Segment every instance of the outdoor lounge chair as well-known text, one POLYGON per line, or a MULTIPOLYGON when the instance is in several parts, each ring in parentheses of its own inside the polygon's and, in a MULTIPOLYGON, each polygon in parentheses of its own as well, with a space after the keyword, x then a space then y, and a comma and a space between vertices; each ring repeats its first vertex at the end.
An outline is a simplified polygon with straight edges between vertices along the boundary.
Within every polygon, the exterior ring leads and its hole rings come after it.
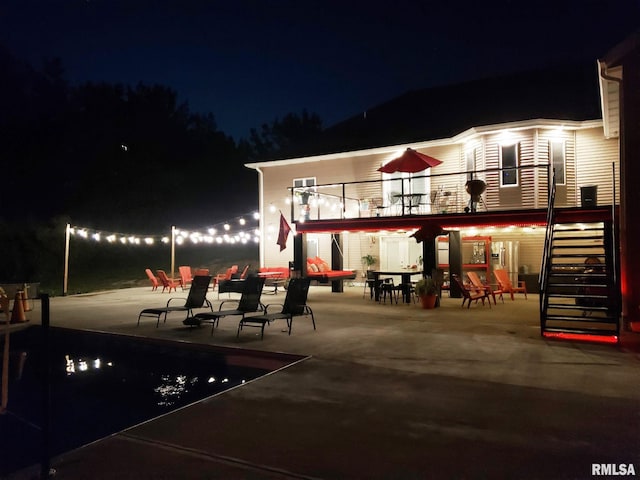
POLYGON ((501 290, 505 293, 509 293, 512 300, 514 300, 514 293, 523 293, 527 300, 527 293, 526 286, 524 281, 519 281, 517 286, 513 286, 507 271, 503 269, 497 269, 493 271, 501 290))
POLYGON ((484 306, 485 302, 485 298, 491 309, 490 294, 488 290, 478 289, 473 286, 470 287, 464 284, 458 275, 452 274, 451 276, 458 285, 463 296, 462 307, 464 307, 465 302, 468 302, 467 308, 470 308, 471 300, 476 302, 481 299, 484 306))
POLYGON ((157 270, 157 275, 163 287, 162 292, 166 290, 170 293, 172 289, 177 292, 177 286, 181 286, 181 280, 168 277, 164 270, 157 270))
POLYGON ((497 304, 496 299, 496 295, 500 295, 499 296, 504 304, 503 291, 499 287, 494 289, 491 285, 483 282, 482 281, 476 272, 470 272, 472 271, 466 273, 472 285, 479 290, 488 290, 493 299, 495 305, 497 304))
POLYGON ((212 276, 196 276, 193 279, 188 296, 184 304, 180 306, 172 306, 171 302, 180 298, 170 298, 165 307, 143 309, 139 314, 137 326, 139 326, 141 317, 155 317, 157 320, 156 328, 159 326, 160 317, 164 314, 164 322, 166 322, 168 312, 187 311, 187 318, 193 315, 193 309, 204 308, 208 308, 213 311, 212 304, 207 300, 206 295, 212 276))
POLYGON ((151 270, 152 269, 146 268, 145 271, 151 283, 152 287, 152 291, 156 291, 158 288, 160 284, 160 280, 155 276, 151 270))
POLYGON ((190 285, 192 281, 192 274, 191 267, 189 266, 179 266, 179 271, 181 282, 182 291, 183 290, 187 287, 187 285, 190 285))
POLYGON ((245 314, 257 312, 263 307, 260 302, 260 300, 265 280, 265 278, 251 276, 243 281, 243 291, 240 299, 233 299, 224 301, 221 303, 217 312, 204 312, 196 314, 194 317, 185 319, 183 323, 193 326, 198 326, 204 322, 212 324, 211 335, 213 335, 214 330, 218 325, 220 318, 227 316, 234 316, 241 315, 243 319, 245 314), (228 302, 237 302, 237 308, 231 309, 223 310, 223 305, 228 302))
POLYGON ((311 315, 313 329, 316 330, 315 320, 312 309, 306 305, 310 282, 310 278, 292 278, 289 283, 286 296, 280 312, 276 313, 269 313, 269 308, 274 305, 281 305, 275 304, 265 305, 265 314, 256 316, 246 316, 242 318, 238 326, 237 337, 244 326, 249 326, 261 328, 261 339, 263 338, 265 325, 270 323, 275 320, 282 319, 286 319, 288 330, 288 334, 291 334, 293 320, 294 316, 311 315))

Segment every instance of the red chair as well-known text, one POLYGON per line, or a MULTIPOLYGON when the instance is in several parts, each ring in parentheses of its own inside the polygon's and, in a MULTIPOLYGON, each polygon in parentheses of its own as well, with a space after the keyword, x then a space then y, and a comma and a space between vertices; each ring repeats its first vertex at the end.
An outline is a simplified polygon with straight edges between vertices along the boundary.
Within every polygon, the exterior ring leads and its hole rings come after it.
POLYGON ((179 266, 179 272, 181 281, 181 285, 183 290, 187 287, 186 286, 191 284, 192 280, 192 276, 191 267, 189 266, 179 266))
POLYGON ((238 269, 238 265, 233 265, 232 267, 228 268, 224 274, 218 274, 215 276, 215 280, 216 284, 223 280, 229 280, 232 278, 233 274, 237 273, 238 269))
POLYGON ((476 272, 471 272, 471 271, 466 273, 472 285, 478 289, 478 291, 483 290, 488 290, 493 299, 495 305, 497 304, 496 299, 496 295, 498 295, 504 304, 503 291, 499 288, 493 288, 490 284, 485 283, 481 280, 476 272))
POLYGON ((177 292, 177 287, 182 285, 180 279, 169 278, 164 270, 157 270, 157 274, 160 281, 163 286, 162 293, 167 289, 170 293, 172 289, 177 292))
POLYGON ((240 275, 240 279, 245 279, 248 273, 248 272, 250 265, 245 265, 240 275))
POLYGON ((526 286, 524 281, 519 281, 516 287, 513 285, 510 279, 507 271, 503 269, 497 269, 493 272, 499 285, 500 289, 505 293, 509 293, 512 300, 514 300, 514 293, 523 293, 527 300, 527 293, 526 286))
POLYGON ((159 279, 155 276, 149 268, 148 267, 145 271, 152 285, 152 291, 156 291, 160 283, 159 279))
POLYGON ((458 286, 460 290, 463 297, 462 305, 460 306, 464 307, 466 301, 468 303, 467 308, 471 308, 470 307, 471 302, 481 300, 483 305, 485 305, 485 298, 490 308, 491 306, 490 291, 482 289, 478 289, 473 286, 466 286, 463 282, 456 274, 452 274, 451 276, 458 286))

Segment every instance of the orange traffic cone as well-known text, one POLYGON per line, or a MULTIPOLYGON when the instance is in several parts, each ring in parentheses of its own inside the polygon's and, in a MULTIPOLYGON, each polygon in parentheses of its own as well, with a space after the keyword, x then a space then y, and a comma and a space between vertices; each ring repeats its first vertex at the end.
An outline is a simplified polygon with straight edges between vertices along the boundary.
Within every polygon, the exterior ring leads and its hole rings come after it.
POLYGON ((23 308, 24 312, 30 311, 31 309, 29 305, 27 289, 25 287, 25 289, 21 291, 21 299, 23 304, 23 308))
POLYGON ((10 302, 9 298, 5 295, 0 295, 0 308, 3 312, 6 319, 6 322, 4 320, 0 320, 0 323, 5 323, 9 323, 10 319, 10 302))
POLYGON ((12 312, 11 323, 19 323, 27 321, 24 310, 23 305, 22 298, 20 292, 17 292, 15 298, 12 312))

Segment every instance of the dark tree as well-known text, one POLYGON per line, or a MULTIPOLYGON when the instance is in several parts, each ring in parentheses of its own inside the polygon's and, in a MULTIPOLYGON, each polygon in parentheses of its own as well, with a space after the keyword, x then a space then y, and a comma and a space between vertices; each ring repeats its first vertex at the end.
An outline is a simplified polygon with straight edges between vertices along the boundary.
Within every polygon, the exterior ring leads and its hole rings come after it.
POLYGON ((317 114, 303 110, 301 115, 290 113, 279 119, 274 120, 271 124, 263 124, 259 130, 251 128, 248 143, 249 154, 252 160, 265 160, 295 154, 298 148, 307 144, 318 138, 322 131, 322 121, 317 114))

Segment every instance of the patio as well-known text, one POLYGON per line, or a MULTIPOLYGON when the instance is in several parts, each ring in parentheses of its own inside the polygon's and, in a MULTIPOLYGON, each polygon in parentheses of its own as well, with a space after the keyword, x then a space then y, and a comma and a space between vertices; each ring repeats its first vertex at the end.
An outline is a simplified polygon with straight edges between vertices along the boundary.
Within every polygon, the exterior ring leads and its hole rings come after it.
MULTIPOLYGON (((212 338, 208 328, 187 329, 177 313, 158 329, 152 320, 135 327, 140 309, 163 304, 170 295, 152 291, 147 287, 51 299, 51 325, 308 355, 312 358, 246 385, 87 446, 53 461, 58 478, 266 478, 581 478, 591 475, 591 463, 640 463, 637 415, 640 399, 637 350, 616 346, 544 340, 539 334, 537 294, 489 308, 473 304, 469 310, 460 308, 460 299, 443 298, 441 308, 425 311, 417 305, 381 305, 362 297, 362 286, 353 286, 336 295, 327 287, 312 287, 308 298, 319 328, 315 333, 307 320, 296 318, 290 338, 277 323, 267 328, 263 342, 252 328, 236 338, 237 319, 223 319, 212 338)), ((266 304, 284 300, 284 293, 266 298, 266 304)), ((36 324, 39 320, 39 306, 27 316, 36 324)), ((210 294, 215 309, 221 300, 210 294)))

